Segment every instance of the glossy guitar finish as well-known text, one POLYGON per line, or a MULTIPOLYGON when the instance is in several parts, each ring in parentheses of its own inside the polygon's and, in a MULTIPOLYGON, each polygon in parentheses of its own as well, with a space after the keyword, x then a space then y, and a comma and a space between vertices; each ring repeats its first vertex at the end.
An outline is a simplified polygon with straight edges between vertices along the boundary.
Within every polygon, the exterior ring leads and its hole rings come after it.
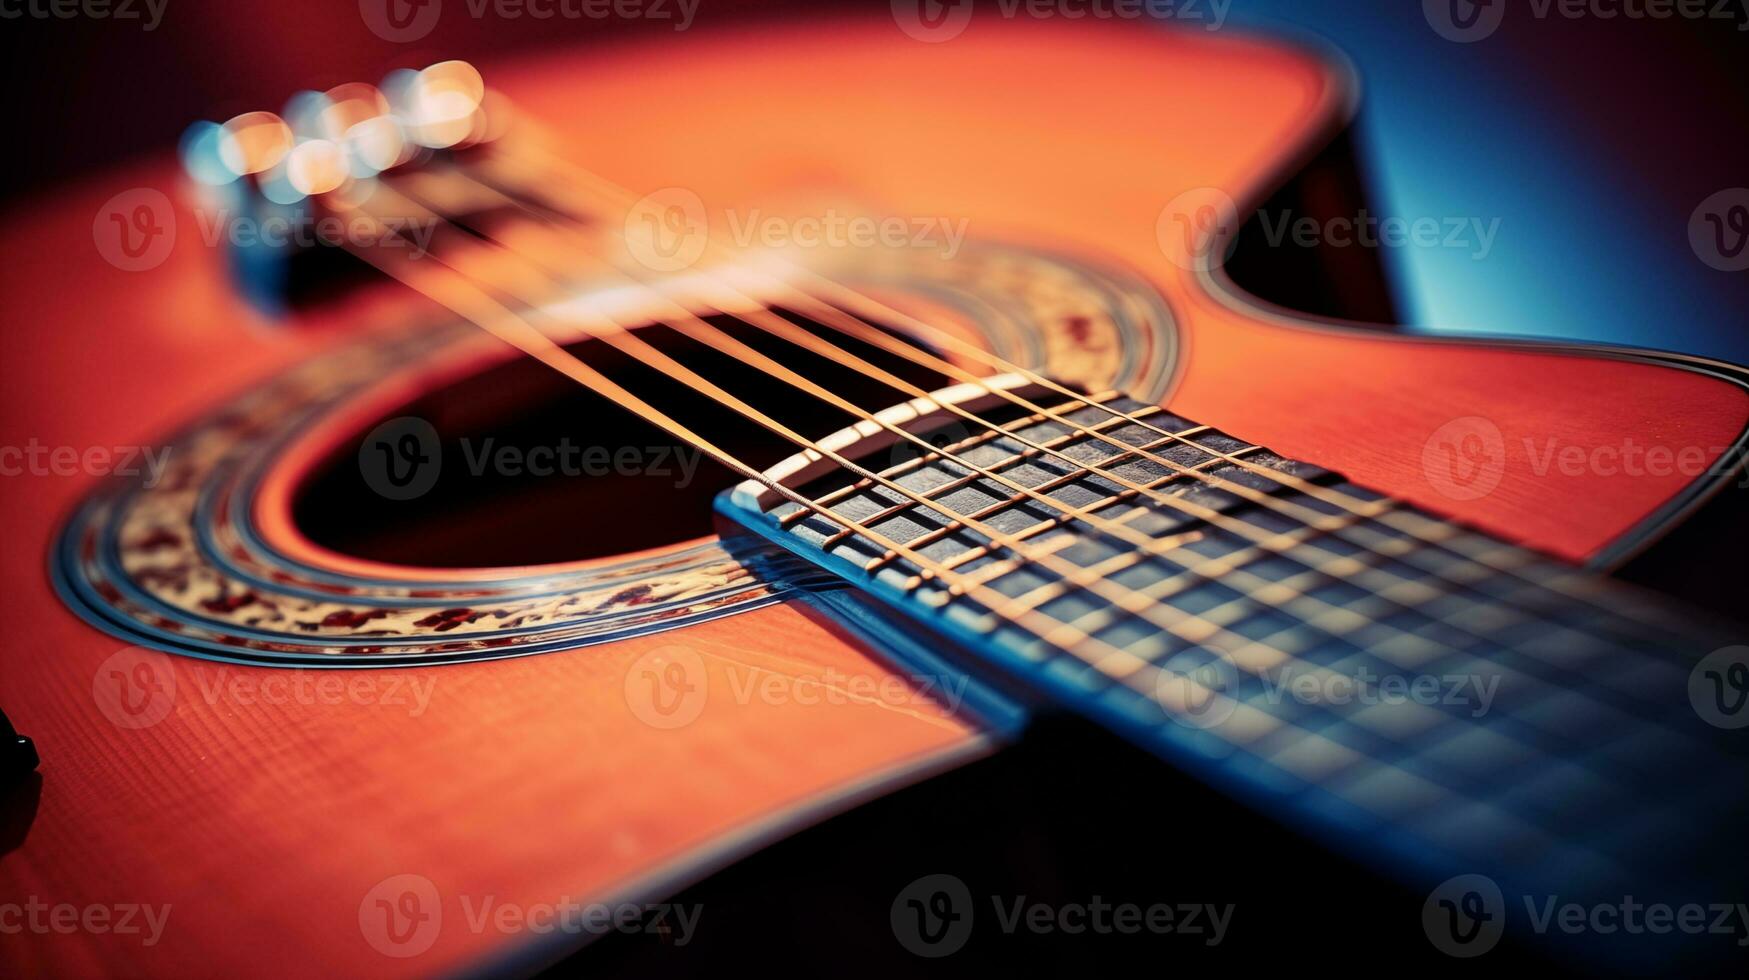
MULTIPOLYGON (((12 971, 100 972, 140 963, 162 975, 219 975, 273 967, 307 975, 425 974, 560 952, 521 935, 448 927, 417 957, 387 956, 370 931, 372 889, 403 874, 427 877, 443 897, 494 895, 506 903, 655 896, 769 838, 872 793, 989 749, 989 723, 918 699, 905 712, 852 700, 780 704, 732 697, 748 673, 885 680, 905 673, 816 602, 785 595, 679 629, 519 659, 369 672, 379 704, 316 697, 256 705, 222 692, 235 680, 261 691, 283 672, 175 657, 146 663, 175 695, 157 723, 124 728, 105 687, 140 661, 110 662, 123 643, 67 611, 44 568, 59 529, 93 487, 75 478, 5 482, 12 638, 0 658, 8 715, 43 756, 35 820, 22 844, 0 858, 4 892, 59 903, 138 901, 173 906, 162 940, 143 957, 137 936, 49 935, 0 946, 12 971), (628 701, 628 679, 673 660, 676 645, 701 655, 711 697, 694 722, 671 730, 646 723, 628 701), (387 686, 430 692, 427 704, 385 703, 387 686)), ((1573 562, 1619 558, 1714 487, 1706 476, 1538 472, 1532 446, 1696 446, 1709 464, 1743 437, 1749 398, 1724 368, 1611 353, 1403 340, 1295 318, 1169 260, 1158 233, 1162 211, 1184 191, 1215 186, 1252 205, 1348 121, 1354 84, 1325 56, 1268 41, 1180 32, 984 21, 950 44, 918 44, 883 21, 692 36, 659 49, 569 55, 486 73, 556 139, 555 152, 631 189, 689 188, 714 208, 782 212, 798 184, 829 184, 892 214, 965 216, 975 238, 1048 248, 1151 280, 1169 308, 1175 365, 1155 392, 1174 412, 1573 562), (1498 488, 1471 500, 1444 494, 1424 463, 1429 440, 1451 422, 1477 416, 1499 429, 1498 488)), ((359 340, 355 330, 407 324, 403 298, 369 297, 294 331, 266 320, 238 298, 186 210, 169 260, 151 273, 120 272, 93 250, 90 221, 121 190, 175 187, 174 167, 164 160, 82 185, 14 217, 0 267, 16 334, 3 388, 3 445, 146 446, 298 364, 359 340)), ((299 542, 284 488, 239 502, 279 548, 353 572, 358 566, 299 542)), ((418 387, 419 364, 385 384, 418 387)), ((892 297, 908 311, 935 313, 916 297, 892 297)), ((373 422, 372 411, 353 405, 355 432, 373 422)))

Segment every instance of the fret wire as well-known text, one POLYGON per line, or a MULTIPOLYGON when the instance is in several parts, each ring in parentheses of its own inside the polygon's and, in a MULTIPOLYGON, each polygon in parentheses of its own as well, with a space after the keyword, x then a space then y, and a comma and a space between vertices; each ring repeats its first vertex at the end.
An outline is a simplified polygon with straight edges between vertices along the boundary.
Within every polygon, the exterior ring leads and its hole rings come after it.
MULTIPOLYGON (((1382 629, 1428 648, 1446 651, 1445 660, 1461 656, 1495 668, 1522 674, 1539 686, 1581 694, 1595 701, 1616 705, 1668 731, 1668 714, 1647 713, 1654 706, 1643 698, 1634 697, 1637 691, 1586 678, 1582 672, 1505 647, 1506 654, 1519 656, 1546 669, 1527 672, 1441 640, 1397 627, 1375 615, 1362 616, 1359 628, 1333 629, 1327 621, 1333 615, 1350 620, 1359 615, 1344 607, 1326 605, 1326 612, 1305 615, 1291 608, 1296 596, 1301 600, 1308 598, 1299 582, 1308 579, 1331 579, 1323 569, 1310 567, 1288 579, 1270 582, 1242 572, 1222 573, 1229 580, 1248 578, 1265 584, 1199 615, 1213 622, 1223 610, 1258 604, 1260 594, 1272 590, 1288 593, 1282 600, 1263 604, 1284 607, 1294 615, 1298 626, 1311 628, 1353 647, 1356 653, 1396 668, 1401 666, 1374 651, 1374 646, 1351 642, 1360 629, 1382 629), (1586 691, 1603 691, 1614 697, 1602 698, 1586 691), (1548 677, 1547 669, 1566 676, 1548 677), (1577 686, 1567 680, 1581 681, 1577 686)), ((1419 616, 1432 625, 1444 625, 1485 645, 1495 642, 1482 632, 1449 621, 1447 616, 1427 613, 1388 594, 1391 589, 1404 585, 1427 585, 1369 565, 1344 578, 1357 581, 1365 573, 1390 576, 1396 581, 1390 586, 1368 585, 1369 597, 1397 607, 1397 611, 1419 616)), ((1161 600, 1182 590, 1186 585, 1209 580, 1206 567, 1200 566, 1140 590, 1150 599, 1161 600)), ((1075 631, 1095 634, 1116 619, 1109 606, 1080 615, 1068 623, 1075 631)), ((1099 572, 1109 575, 1120 569, 1113 564, 1129 556, 1120 555, 1108 560, 1099 572)), ((1240 564, 1252 556, 1224 556, 1214 562, 1240 564)), ((1048 601, 1052 596, 1042 595, 1029 604, 1034 608, 1048 601)), ((1550 622, 1524 614, 1517 618, 1529 623, 1550 622)), ((1309 663, 1291 654, 1290 661, 1303 668, 1309 663)), ((1410 548, 1425 545, 1412 539, 1401 542, 1410 548)), ((1058 583, 1049 583, 1034 592, 1043 593, 1058 583)), ((1375 553, 1368 556, 1383 561, 1390 556, 1375 553)), ((1556 737, 1561 733, 1530 725, 1556 737)), ((1568 633, 1577 633, 1566 627, 1557 627, 1568 633)), ((1447 592, 1453 599, 1463 597, 1447 592)))
MULTIPOLYGON (((1028 536, 1053 527, 1062 526, 1087 514, 1094 513, 1113 503, 1128 500, 1136 495, 1136 491, 1123 490, 1118 494, 1101 498, 1086 505, 1065 510, 1021 531, 1014 532, 1016 536, 1028 536)), ((1095 476, 1090 470, 1083 469, 1048 480, 1033 489, 1043 492, 1095 476)), ((981 509, 974 517, 988 516, 1025 502, 1023 498, 1009 497, 981 509)), ((917 540, 929 544, 953 532, 948 528, 940 528, 926 533, 917 540)), ((957 562, 981 557, 986 546, 979 545, 953 560, 957 562)), ((1150 482, 1150 486, 1158 487, 1177 479, 1181 474, 1169 473, 1150 482)), ((867 520, 886 519, 893 511, 902 512, 912 506, 905 503, 867 520)), ((885 564, 885 559, 878 559, 865 568, 872 572, 885 564)), ((1217 461, 1211 460, 1199 465, 1215 465, 1217 461)), ((1120 526, 1124 520, 1107 523, 1120 526)))
MULTIPOLYGON (((1234 572, 1243 564, 1262 554, 1266 550, 1259 545, 1216 558, 1194 566, 1182 566, 1182 572, 1140 590, 1144 594, 1155 599, 1165 598, 1178 593, 1190 585, 1219 581, 1218 577, 1234 572)), ((1068 580, 1060 580, 1044 584, 1014 600, 1031 599, 1030 608, 1045 604, 1065 594, 1058 586, 1065 585, 1079 585, 1080 575, 1068 580)), ((1108 618, 1092 628, 1096 630, 1111 624, 1109 609, 1089 611, 1083 618, 1106 612, 1108 618)), ((1137 561, 1148 560, 1156 556, 1127 553, 1115 557, 1133 557, 1137 561)), ((1284 535, 1310 534, 1316 533, 1313 528, 1303 528, 1290 532, 1280 532, 1284 535)), ((1112 574, 1130 566, 1126 565, 1111 569, 1112 574)), ((1091 566, 1083 574, 1093 571, 1091 566)))
MULTIPOLYGON (((1240 468, 1339 507, 1349 513, 1357 513, 1389 523, 1397 523, 1399 518, 1407 518, 1418 527, 1430 527, 1435 535, 1444 535, 1450 528, 1425 519, 1411 517, 1409 512, 1397 509, 1400 502, 1388 496, 1382 496, 1376 500, 1367 500, 1324 488, 1311 481, 1292 473, 1258 465, 1234 457, 1230 461, 1240 468)), ((1034 382, 1059 391, 1072 394, 1069 390, 1046 377, 967 344, 931 325, 893 310, 895 324, 902 324, 934 337, 964 354, 983 361, 1000 370, 1012 371, 1034 382)), ((1260 499, 1251 495, 1257 492, 1241 485, 1205 479, 1210 485, 1247 498, 1267 507, 1271 498, 1265 495, 1260 499)), ((880 331, 865 321, 852 335, 867 342, 875 343, 874 334, 880 331)), ((798 266, 798 271, 820 281, 829 288, 855 293, 798 266)), ((1200 451, 1219 456, 1226 456, 1221 451, 1201 443, 1178 440, 1200 451)), ((1128 419, 1169 438, 1174 434, 1139 419, 1128 419)), ((932 364, 941 363, 952 369, 951 362, 943 362, 926 352, 918 352, 932 364)), ((1163 457, 1150 457, 1169 468, 1175 462, 1163 457)), ((883 346, 890 352, 906 356, 904 351, 896 350, 889 344, 883 346)), ((960 380, 977 384, 977 378, 967 375, 960 380)), ((1419 531, 1403 526, 1404 532, 1419 535, 1419 531)), ((1122 409, 1108 409, 1125 418, 1122 409)), ((1510 565, 1499 569, 1506 572, 1514 571, 1510 565)), ((830 325, 840 325, 835 317, 829 321, 830 325)), ((884 305, 870 299, 875 305, 885 309, 884 305)), ((1432 541, 1440 541, 1441 537, 1432 537, 1432 541)))
MULTIPOLYGON (((1126 490, 1094 501, 1077 510, 1097 511, 1113 504, 1128 501, 1136 495, 1133 491, 1126 490)), ((1179 533, 1154 539, 1164 546, 1177 547, 1206 536, 1206 531, 1199 530, 1179 533)), ((1059 515, 1046 521, 1028 528, 1016 534, 1034 534, 1066 523, 1073 518, 1068 515, 1059 515)), ((978 546, 947 562, 949 568, 989 553, 985 546, 978 546)), ((1113 519, 1114 524, 1125 524, 1144 514, 1154 513, 1138 506, 1136 510, 1113 519)), ((1016 559, 1007 559, 989 567, 1003 567, 1003 575, 1025 564, 1016 559)), ((1151 486, 1160 486, 1179 478, 1178 473, 1169 473, 1151 482, 1151 486)), ((1215 466, 1221 461, 1209 460, 1197 466, 1215 466)), ((1260 451, 1262 447, 1247 447, 1252 451, 1260 451)), ((1000 575, 991 575, 991 580, 1000 575)))
MULTIPOLYGON (((1049 490, 1093 475, 1085 467, 1035 487, 1021 485, 989 467, 979 466, 954 453, 940 452, 941 457, 1010 488, 1062 513, 1065 519, 1079 518, 1103 533, 1125 538, 1142 547, 1160 548, 1160 543, 1140 534, 1113 534, 1127 529, 1109 522, 1095 522, 1087 516, 1093 512, 1087 507, 1073 508, 1065 502, 1046 495, 1049 490)), ((783 366, 698 321, 711 332, 716 349, 726 349, 745 362, 755 364, 848 411, 872 418, 871 413, 835 396, 783 366)), ((1018 504, 1018 498, 1000 502, 967 515, 938 504, 932 499, 906 490, 883 477, 880 482, 885 487, 908 498, 915 504, 926 504, 950 520, 948 524, 936 532, 939 536, 954 533, 963 528, 974 528, 986 537, 997 541, 995 529, 983 524, 985 518, 1018 504)), ((618 335, 609 341, 623 348, 631 344, 645 351, 669 371, 684 370, 678 363, 629 335, 618 335)), ((882 426, 925 447, 931 445, 920 437, 883 422, 882 426)), ((1045 450, 1044 446, 1027 440, 1010 430, 992 426, 1009 438, 1045 450)), ((1003 545, 1012 549, 1020 539, 1010 535, 1003 535, 1003 545)), ((1082 438, 1086 429, 1078 428, 1070 433, 1071 438, 1082 438)), ((920 546, 920 540, 907 542, 914 548, 920 546)), ((689 331, 688 336, 706 342, 689 331)), ((1058 452, 1066 461, 1073 459, 1058 452)), ((878 565, 879 559, 868 567, 878 565)))
MULTIPOLYGON (((1526 581, 1515 588, 1513 594, 1502 596, 1468 586, 1440 594, 1469 605, 1458 613, 1442 614, 1426 612, 1391 594, 1406 584, 1428 588, 1425 582, 1404 579, 1391 586, 1366 586, 1374 597, 1429 620, 1432 626, 1448 628, 1468 636, 1484 649, 1496 649, 1499 654, 1489 658, 1471 648, 1455 649, 1445 660, 1457 657, 1473 659, 1527 676, 1535 683, 1577 693, 1600 691, 1609 696, 1586 695, 1593 699, 1609 703, 1661 725, 1673 716, 1668 711, 1658 715, 1656 703, 1648 700, 1643 690, 1596 678, 1581 669, 1505 644, 1495 637, 1516 626, 1540 626, 1595 643, 1604 638, 1562 623, 1519 599, 1517 594, 1536 589, 1539 596, 1554 599, 1557 595, 1526 581), (1505 623, 1483 630, 1451 619, 1453 615, 1483 607, 1493 615, 1507 618, 1505 623), (1528 661, 1528 669, 1498 662, 1499 655, 1528 661)), ((1645 655, 1641 649, 1620 650, 1631 657, 1645 655)), ((1424 546, 1411 538, 1404 544, 1411 548, 1424 546)), ((1664 637, 1661 642, 1668 645, 1674 638, 1664 637)), ((1661 662, 1661 658, 1647 657, 1650 662, 1661 662)), ((1365 584, 1364 580, 1355 575, 1355 582, 1365 584)))
MULTIPOLYGON (((1521 582, 1504 595, 1481 587, 1501 580, 1485 576, 1471 580, 1457 580, 1456 572, 1434 573, 1437 578, 1500 603, 1520 602, 1528 590, 1554 597, 1578 601, 1581 606, 1602 616, 1611 625, 1610 634, 1652 641, 1653 650, 1639 652, 1653 659, 1687 664, 1692 659, 1668 648, 1674 637, 1692 633, 1692 625, 1658 627, 1626 617, 1566 590, 1556 588, 1547 581, 1547 576, 1571 577, 1575 575, 1532 552, 1483 538, 1452 524, 1439 542, 1412 537, 1407 540, 1386 537, 1382 539, 1371 528, 1360 528, 1361 533, 1373 536, 1358 543, 1368 550, 1380 550, 1393 558, 1402 552, 1405 564, 1427 572, 1427 565, 1411 561, 1418 545, 1433 544, 1462 560, 1470 573, 1499 571, 1501 564, 1473 560, 1466 552, 1489 551, 1508 553, 1516 563, 1509 578, 1521 582), (1464 548, 1449 547, 1455 542, 1465 542, 1464 548)), ((1618 586, 1610 591, 1608 598, 1614 600, 1618 594, 1625 600, 1633 595, 1632 589, 1618 586)), ((1599 592, 1595 587, 1588 591, 1594 596, 1599 592)), ((1526 607, 1533 614, 1536 607, 1526 607)))
MULTIPOLYGON (((1395 606, 1395 612, 1411 614, 1462 633, 1483 645, 1495 642, 1488 634, 1450 621, 1447 616, 1429 613, 1390 594, 1405 586, 1431 587, 1421 580, 1407 578, 1356 558, 1348 558, 1341 569, 1298 563, 1305 570, 1283 580, 1267 580, 1242 570, 1241 566, 1262 553, 1255 547, 1215 558, 1141 589, 1141 593, 1160 602, 1200 583, 1217 579, 1234 584, 1242 594, 1225 605, 1242 603, 1285 606, 1297 599, 1309 599, 1325 607, 1323 612, 1311 615, 1295 614, 1301 624, 1318 629, 1339 640, 1351 637, 1356 630, 1333 632, 1325 621, 1332 616, 1347 619, 1356 615, 1352 610, 1322 602, 1306 594, 1304 580, 1347 581, 1362 586, 1371 598, 1395 606), (1281 594, 1280 600, 1264 601, 1263 593, 1281 594)), ((1451 655, 1474 656, 1441 641, 1398 628, 1375 615, 1365 616, 1362 628, 1384 629, 1424 645, 1445 649, 1451 655)), ((1072 621, 1075 629, 1094 634, 1116 620, 1110 607, 1089 611, 1072 621)), ((1363 555, 1376 561, 1400 559, 1403 550, 1426 546, 1416 539, 1395 539, 1386 547, 1376 547, 1363 555)), ((1049 583, 1016 600, 1030 600, 1035 608, 1062 594, 1058 583, 1049 583)), ((1569 674, 1569 669, 1542 658, 1521 654, 1544 666, 1569 674)), ((1513 611, 1520 622, 1538 622, 1533 613, 1513 611)), ((1322 533, 1304 528, 1293 535, 1322 533)), ((1610 687, 1617 693, 1630 696, 1633 692, 1610 687)), ((1463 598, 1458 592, 1444 592, 1447 597, 1463 598)), ((1107 568, 1105 575, 1122 569, 1107 568)))
MULTIPOLYGON (((999 560, 978 569, 967 576, 969 582, 988 583, 1014 571, 1025 567, 1025 563, 1012 558, 999 560)), ((1200 529, 1182 532, 1159 539, 1162 544, 1177 547, 1181 547, 1206 538, 1208 533, 1200 529)), ((1065 535, 1062 539, 1065 547, 1078 541, 1071 536, 1065 535)), ((955 559, 945 564, 949 567, 956 567, 962 557, 957 555, 955 559)), ((1116 519, 1120 522, 1128 520, 1130 515, 1116 519)))
MULTIPOLYGON (((919 493, 927 498, 934 499, 976 483, 982 477, 974 472, 919 493)), ((945 447, 957 450, 969 444, 982 445, 1003 438, 1004 433, 991 431, 945 447)), ((1025 450, 989 465, 990 469, 999 471, 1037 455, 1036 451, 1025 450)), ((822 503, 837 499, 842 499, 852 493, 867 490, 870 485, 863 480, 820 498, 822 503)), ((885 520, 902 512, 912 506, 908 503, 894 505, 866 519, 870 523, 885 520)), ((1079 437, 1079 433, 1069 433, 1047 442, 1046 445, 1059 444, 1079 437)), ((935 462, 947 458, 939 453, 935 453, 922 463, 935 462)), ((903 475, 895 472, 899 466, 881 472, 888 477, 903 475)), ((913 460, 903 465, 908 473, 917 468, 913 460)), ((826 542, 826 547, 837 546, 839 539, 826 542)))
MULTIPOLYGON (((1159 545, 1177 548, 1186 543, 1206 537, 1206 532, 1198 530, 1190 533, 1181 532, 1162 538, 1153 538, 1159 545)), ((1125 501, 1134 496, 1134 491, 1127 491, 1097 500, 1077 510, 1094 511, 1114 503, 1125 501)), ((1027 530, 1032 531, 1062 524, 1074 519, 1075 515, 1060 515, 1027 530)), ((1139 507, 1134 511, 1114 519, 1111 523, 1121 525, 1128 523, 1140 515, 1153 512, 1139 507)), ((1178 478, 1180 474, 1170 473, 1151 482, 1151 486, 1159 486, 1178 478)), ((1148 553, 1133 552, 1139 561, 1158 556, 1148 553)), ((1201 466, 1215 466, 1223 461, 1210 460, 1196 465, 1201 466)), ((1011 564, 1007 572, 1023 566, 1011 564)), ((1261 447, 1248 447, 1250 451, 1261 451, 1261 447)), ((1048 602, 1057 596, 1050 596, 1042 601, 1048 602)), ((1048 583, 1038 588, 1043 589, 1054 583, 1048 583)), ((1081 475, 1075 475, 1074 479, 1082 479, 1081 475)), ((1077 583, 1081 576, 1075 576, 1077 583)))
MULTIPOLYGON (((1284 597, 1265 605, 1283 610, 1295 619, 1293 629, 1314 631, 1311 647, 1332 639, 1343 644, 1356 655, 1377 661, 1389 668, 1402 668, 1376 653, 1376 644, 1357 642, 1358 635, 1364 630, 1385 630, 1397 637, 1433 650, 1444 650, 1447 657, 1475 657, 1468 652, 1440 639, 1403 629, 1376 617, 1363 615, 1345 607, 1323 604, 1323 612, 1301 613, 1297 608, 1311 598, 1293 582, 1300 578, 1323 578, 1316 569, 1311 569, 1290 579, 1267 582, 1262 589, 1248 593, 1239 585, 1240 595, 1199 614, 1203 618, 1220 625, 1250 614, 1261 591, 1274 590, 1286 593, 1284 597), (1331 622, 1332 617, 1340 617, 1347 625, 1331 622)), ((1333 669, 1291 654, 1289 659, 1273 666, 1294 668, 1299 674, 1327 678, 1340 676, 1333 669)), ((1335 716, 1347 717, 1348 712, 1334 711, 1335 716)), ((1437 617, 1425 616, 1431 622, 1438 622, 1437 617)), ((1235 573, 1235 578, 1246 578, 1242 573, 1235 573)), ((1445 713, 1439 716, 1451 721, 1445 713)))
MULTIPOLYGON (((1306 594, 1296 583, 1305 579, 1331 579, 1326 570, 1314 566, 1288 580, 1268 581, 1236 568, 1216 573, 1235 583, 1242 595, 1197 617, 1212 624, 1222 611, 1263 604, 1284 606, 1297 618, 1299 627, 1313 629, 1329 638, 1347 643, 1358 654, 1390 663, 1369 652, 1369 646, 1351 641, 1363 629, 1384 630, 1430 649, 1446 651, 1446 657, 1468 657, 1498 670, 1519 671, 1438 639, 1409 631, 1374 616, 1362 616, 1352 610, 1324 602, 1306 594), (1292 607, 1309 602, 1324 607, 1319 614, 1304 614, 1292 607), (1269 591, 1286 593, 1281 600, 1262 604, 1259 597, 1269 591), (1360 625, 1333 629, 1332 616, 1351 623, 1358 619, 1360 625)), ((1012 615, 1021 609, 1035 609, 1063 593, 1063 586, 1080 579, 1110 575, 1143 559, 1133 554, 1120 554, 1088 568, 1072 580, 1049 583, 1012 600, 996 611, 1000 615, 1012 615)), ((1251 557, 1223 556, 1140 591, 1148 598, 1158 600, 1183 589, 1190 583, 1212 580, 1210 565, 1236 566, 1251 557)), ((1464 632, 1483 644, 1491 642, 1487 636, 1447 621, 1446 617, 1427 614, 1398 601, 1386 592, 1389 587, 1374 587, 1372 598, 1380 598, 1404 612, 1464 632)), ((1075 632, 1093 634, 1116 619, 1113 607, 1100 608, 1077 617, 1069 624, 1075 632), (1087 625, 1088 619, 1099 619, 1097 624, 1087 625)), ((1323 668, 1261 642, 1241 649, 1259 648, 1284 659, 1275 664, 1291 663, 1302 670, 1329 676, 1323 668)), ((1632 702, 1631 692, 1614 686, 1591 684, 1592 689, 1600 688, 1632 702)), ((1421 584, 1378 568, 1370 571, 1395 577, 1394 585, 1421 584)), ((1543 666, 1568 674, 1567 669, 1536 657, 1519 654, 1543 666)), ((1527 675, 1538 685, 1551 686, 1551 679, 1534 671, 1527 675)), ((1425 543, 1411 540, 1403 543, 1414 548, 1425 543)), ((1532 725, 1554 737, 1561 733, 1532 725)), ((1043 640, 1053 642, 1061 638, 1048 634, 1043 640)), ((1655 715, 1647 720, 1657 723, 1663 721, 1655 715)), ((1321 533, 1309 528, 1297 533, 1321 533)), ((1254 557, 1259 549, 1248 549, 1254 557)), ((1565 690, 1579 690, 1568 684, 1565 690)))
MULTIPOLYGON (((894 477, 904 475, 940 458, 939 454, 931 453, 923 456, 913 457, 882 471, 883 475, 894 477)), ((820 503, 831 504, 873 485, 868 481, 858 480, 817 498, 820 503)), ((950 444, 950 447, 964 447, 969 448, 999 440, 1004 434, 991 428, 983 432, 970 435, 960 442, 950 444)), ((1044 422, 1043 416, 1035 414, 1010 424, 1020 424, 1026 428, 1044 422)), ((1017 455, 995 466, 1001 466, 1024 457, 1017 455)), ((1116 424, 1122 420, 1113 419, 1098 424, 1102 426, 1116 424)), ((1067 407, 1068 403, 1064 403, 1057 408, 1067 407)), ((1116 397, 1113 392, 1108 397, 1116 397)))
MULTIPOLYGON (((1415 710, 1416 706, 1392 706, 1418 714, 1425 722, 1406 738, 1355 719, 1370 706, 1356 708, 1328 703, 1304 705, 1308 714, 1326 719, 1326 726, 1316 737, 1324 738, 1333 725, 1352 725, 1370 741, 1395 747, 1403 759, 1432 750, 1467 731, 1485 730, 1518 746, 1532 766, 1551 757, 1540 742, 1458 714, 1426 707, 1425 712, 1415 710)), ((1182 619, 1194 631, 1198 642, 1220 649, 1233 664, 1262 679, 1264 668, 1238 655, 1238 651, 1253 648, 1271 649, 1269 643, 1237 636, 1213 618, 1220 608, 1200 614, 1183 613, 1182 619)), ((1299 677, 1348 679, 1327 666, 1290 656, 1299 677)), ((1474 779, 1462 773, 1437 780, 1450 792, 1471 795, 1474 779)), ((1333 741, 1363 761, 1382 766, 1394 764, 1365 747, 1333 741)), ((1527 726, 1542 739, 1573 742, 1573 736, 1531 724, 1527 726)), ((1341 639, 1343 634, 1317 629, 1331 639, 1341 639)), ((1527 723, 1510 714, 1506 718, 1517 725, 1527 723)), ((1276 714, 1264 712, 1286 725, 1289 720, 1276 714)), ((1605 770, 1600 775, 1610 779, 1617 774, 1605 770)), ((1364 648, 1351 644, 1357 653, 1364 654, 1364 648)), ((1173 632, 1189 636, 1184 628, 1173 632)), ((1111 561, 1130 557, 1121 555, 1111 561)))
MULTIPOLYGON (((986 574, 989 568, 1003 566, 1009 568, 1026 566, 1026 560, 1020 558, 1000 559, 972 573, 960 573, 960 578, 955 586, 959 591, 949 591, 943 597, 943 603, 947 602, 975 586, 983 586, 1001 575, 986 574)), ((1072 535, 1065 535, 1040 542, 1036 547, 1044 553, 1054 554, 1078 542, 1072 535)), ((942 562, 942 567, 953 571, 977 557, 973 552, 967 552, 942 562)), ((1049 521, 1017 532, 1017 537, 1030 537, 1051 525, 1049 521)), ((898 586, 903 591, 911 591, 921 586, 917 576, 911 576, 898 586)))

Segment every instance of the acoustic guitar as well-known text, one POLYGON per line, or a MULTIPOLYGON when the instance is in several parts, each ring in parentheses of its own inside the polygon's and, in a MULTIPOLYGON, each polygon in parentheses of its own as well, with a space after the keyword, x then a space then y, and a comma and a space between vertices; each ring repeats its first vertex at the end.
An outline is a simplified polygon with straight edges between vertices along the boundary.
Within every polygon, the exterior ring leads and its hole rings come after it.
MULTIPOLYGON (((14 213, 0 256, 14 332, 3 391, 9 640, 0 651, 9 753, 0 955, 8 973, 367 976, 534 972, 613 932, 646 928, 677 944, 711 923, 662 904, 689 884, 808 826, 999 751, 1046 718, 1071 718, 1132 752, 1141 780, 1205 785, 1292 843, 1413 895, 1399 924, 1442 953, 1482 955, 1503 935, 1571 968, 1709 967, 1741 955, 1733 903, 1742 897, 1747 651, 1737 629, 1606 576, 1735 480, 1749 417, 1744 371, 1691 357, 1581 346, 1417 339, 1260 300, 1235 248, 1256 210, 1286 188, 1340 211, 1340 181, 1307 181, 1340 147, 1359 89, 1338 53, 1265 37, 1105 23, 959 17, 967 8, 923 6, 935 18, 808 21, 474 67, 442 61, 189 129, 175 154, 116 169, 14 213), (1623 901, 1670 912, 1638 929, 1588 926, 1623 901)), ((893 944, 922 967, 996 927, 948 873, 886 894, 893 944)), ((1146 842, 1146 817, 1114 812, 1103 823, 1146 842)))

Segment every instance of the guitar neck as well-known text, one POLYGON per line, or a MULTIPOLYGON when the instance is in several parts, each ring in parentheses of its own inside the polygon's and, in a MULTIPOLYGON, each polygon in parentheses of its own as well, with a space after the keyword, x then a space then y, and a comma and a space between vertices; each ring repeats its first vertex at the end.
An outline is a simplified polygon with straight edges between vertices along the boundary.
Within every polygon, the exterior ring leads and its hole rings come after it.
POLYGON ((874 592, 964 648, 972 670, 1005 674, 1365 860, 1419 883, 1478 873, 1522 895, 1665 895, 1723 900, 1707 877, 1729 837, 1677 823, 1677 813, 1720 813, 1746 768, 1702 696, 1711 675, 1724 711, 1729 673, 1695 665, 1724 642, 1661 601, 1383 498, 1336 476, 1130 399, 1061 400, 1046 412, 1012 420, 999 432, 948 435, 942 453, 915 455, 871 478, 833 472, 806 485, 814 510, 749 483, 721 497, 718 508, 754 531, 874 592), (1007 480, 981 476, 945 458, 951 455, 1007 480))

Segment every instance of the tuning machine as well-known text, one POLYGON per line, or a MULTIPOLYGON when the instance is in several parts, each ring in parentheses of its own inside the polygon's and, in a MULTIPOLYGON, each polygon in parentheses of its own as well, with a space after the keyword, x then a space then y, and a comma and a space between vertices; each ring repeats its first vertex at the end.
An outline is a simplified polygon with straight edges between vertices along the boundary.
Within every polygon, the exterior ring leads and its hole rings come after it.
POLYGON ((487 89, 479 72, 465 61, 446 61, 418 70, 396 70, 377 85, 356 82, 294 95, 280 112, 250 111, 220 123, 202 121, 188 128, 180 144, 184 170, 199 192, 197 207, 208 212, 200 223, 220 234, 238 290, 258 306, 278 314, 327 289, 335 278, 361 274, 360 263, 344 252, 350 227, 327 207, 336 201, 358 202, 370 197, 379 178, 443 164, 497 139, 508 126, 505 100, 487 89))

